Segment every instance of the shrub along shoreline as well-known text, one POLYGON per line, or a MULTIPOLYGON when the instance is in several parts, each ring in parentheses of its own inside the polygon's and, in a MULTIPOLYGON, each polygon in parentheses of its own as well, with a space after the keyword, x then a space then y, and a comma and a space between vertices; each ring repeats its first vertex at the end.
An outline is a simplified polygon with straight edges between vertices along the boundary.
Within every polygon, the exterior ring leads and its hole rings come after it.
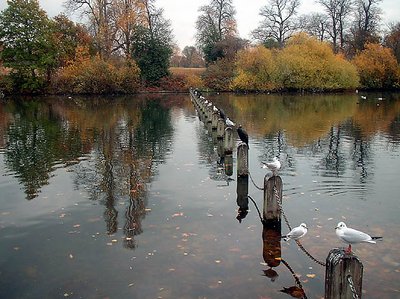
POLYGON ((304 33, 300 33, 290 38, 282 49, 269 49, 261 45, 245 49, 238 52, 233 59, 222 58, 202 69, 170 68, 169 74, 154 84, 146 84, 141 78, 141 71, 134 59, 114 60, 105 61, 97 55, 91 56, 87 48, 78 48, 74 60, 69 62, 66 66, 58 69, 52 74, 48 84, 43 88, 34 92, 13 89, 11 71, 5 72, 0 72, 0 90, 5 94, 44 94, 67 95, 80 94, 84 95, 97 94, 127 94, 161 92, 187 92, 191 86, 205 91, 257 93, 294 92, 330 92, 362 90, 398 90, 400 86, 400 67, 392 51, 379 44, 366 44, 365 50, 356 54, 350 61, 341 54, 335 54, 329 44, 318 40, 304 33))

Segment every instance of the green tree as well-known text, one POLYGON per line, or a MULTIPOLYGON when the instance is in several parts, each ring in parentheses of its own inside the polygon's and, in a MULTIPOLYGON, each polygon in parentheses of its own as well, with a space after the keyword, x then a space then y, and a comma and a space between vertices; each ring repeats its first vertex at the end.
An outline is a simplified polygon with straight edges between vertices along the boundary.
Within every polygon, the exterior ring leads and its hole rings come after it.
POLYGON ((10 76, 13 80, 14 88, 22 92, 34 92, 43 88, 50 79, 50 75, 56 64, 56 49, 52 38, 50 21, 47 16, 44 10, 41 9, 37 0, 7 0, 8 6, 0 15, 0 41, 3 45, 3 50, 0 54, 0 58, 3 62, 4 66, 12 69, 10 76))
POLYGON ((173 39, 170 22, 163 17, 163 9, 157 9, 153 4, 152 0, 145 1, 146 20, 146 24, 136 26, 132 37, 132 57, 137 63, 141 71, 141 78, 151 84, 157 84, 161 78, 169 75, 169 61, 173 51, 172 41, 173 39))
POLYGON ((197 31, 196 36, 196 41, 198 46, 203 52, 206 63, 214 62, 216 60, 224 57, 224 53, 223 49, 220 45, 221 41, 225 40, 230 37, 234 37, 237 32, 235 16, 236 12, 234 8, 231 0, 211 0, 209 5, 200 6, 199 12, 201 13, 196 22, 196 27, 197 31))

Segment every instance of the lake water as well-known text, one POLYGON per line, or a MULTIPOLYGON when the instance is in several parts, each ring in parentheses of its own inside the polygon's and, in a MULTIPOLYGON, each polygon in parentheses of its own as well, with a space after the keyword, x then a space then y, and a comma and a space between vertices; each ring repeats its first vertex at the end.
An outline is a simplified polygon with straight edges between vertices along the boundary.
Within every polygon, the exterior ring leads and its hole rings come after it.
MULTIPOLYGON (((248 203, 249 211, 239 214, 236 169, 236 144, 232 156, 222 159, 212 133, 200 119, 188 94, 160 95, 108 98, 36 98, 26 101, 11 99, 0 102, 0 298, 291 298, 282 289, 301 285, 307 298, 324 298, 325 268, 305 254, 294 241, 278 241, 275 245, 279 250, 273 266, 266 253, 270 244, 253 201, 248 203)), ((347 246, 334 235, 337 223, 342 220, 349 226, 383 238, 378 244, 355 244, 352 250, 363 263, 363 298, 400 298, 400 94, 368 94, 365 101, 356 93, 332 95, 254 95, 210 94, 205 96, 250 134, 249 167, 251 175, 247 191, 261 211, 263 206, 263 191, 259 189, 268 171, 260 165, 278 155, 283 165, 279 174, 283 183, 283 209, 288 223, 293 227, 305 222, 310 229, 300 244, 318 261, 324 263, 331 248, 347 246)), ((289 232, 286 221, 281 222, 281 234, 289 232)))

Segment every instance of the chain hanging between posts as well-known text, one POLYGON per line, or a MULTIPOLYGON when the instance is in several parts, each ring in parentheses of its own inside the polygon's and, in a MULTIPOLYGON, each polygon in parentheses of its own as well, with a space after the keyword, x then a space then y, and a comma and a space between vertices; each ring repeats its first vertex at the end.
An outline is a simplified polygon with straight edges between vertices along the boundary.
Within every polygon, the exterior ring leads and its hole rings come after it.
POLYGON ((359 299, 359 297, 356 291, 351 275, 349 275, 348 274, 347 279, 348 282, 352 293, 353 299, 359 299))
POLYGON ((250 171, 249 172, 249 176, 254 186, 259 190, 264 190, 264 188, 262 188, 258 186, 257 186, 252 177, 250 171))
MULTIPOLYGON (((277 189, 275 185, 274 187, 274 194, 276 198, 276 202, 277 202, 281 213, 288 227, 289 231, 292 229, 290 224, 283 210, 282 205, 282 200, 280 197, 277 189)), ((326 265, 326 264, 318 260, 311 255, 301 244, 297 239, 296 242, 300 249, 312 260, 316 263, 320 265, 325 267, 326 265)))

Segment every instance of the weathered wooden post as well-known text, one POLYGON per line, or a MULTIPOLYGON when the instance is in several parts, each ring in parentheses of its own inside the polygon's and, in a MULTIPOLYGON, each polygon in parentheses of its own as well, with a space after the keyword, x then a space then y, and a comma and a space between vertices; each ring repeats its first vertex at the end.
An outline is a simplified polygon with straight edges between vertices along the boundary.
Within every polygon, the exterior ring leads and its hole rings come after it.
POLYGON ((232 154, 233 150, 233 131, 231 127, 227 127, 225 130, 224 137, 224 148, 225 154, 232 154))
POLYGON ((264 199, 263 216, 263 220, 266 221, 271 220, 280 221, 281 217, 280 203, 282 198, 282 180, 280 176, 273 176, 271 177, 267 174, 264 179, 264 199))
POLYGON ((232 154, 226 154, 224 158, 224 166, 225 174, 228 176, 232 176, 233 174, 233 158, 232 154))
POLYGON ((236 218, 241 224, 242 219, 244 219, 248 213, 248 208, 249 210, 248 204, 249 200, 248 199, 248 177, 239 177, 238 175, 237 180, 237 205, 239 206, 238 213, 238 214, 236 218))
POLYGON ((248 166, 248 147, 246 143, 242 142, 238 145, 237 152, 237 176, 240 177, 247 177, 249 173, 248 166))
POLYGON ((219 139, 223 139, 224 136, 225 124, 224 120, 221 118, 219 118, 217 122, 217 138, 219 139))
POLYGON ((208 123, 210 123, 211 125, 212 119, 213 112, 212 107, 208 106, 206 108, 207 119, 208 123))
POLYGON ((362 292, 362 287, 363 265, 357 256, 346 253, 343 248, 335 248, 330 251, 326 261, 325 288, 325 299, 346 299, 361 298, 362 292))
POLYGON ((212 121, 212 130, 216 130, 217 129, 217 125, 218 121, 219 113, 214 111, 212 114, 211 123, 212 121))

